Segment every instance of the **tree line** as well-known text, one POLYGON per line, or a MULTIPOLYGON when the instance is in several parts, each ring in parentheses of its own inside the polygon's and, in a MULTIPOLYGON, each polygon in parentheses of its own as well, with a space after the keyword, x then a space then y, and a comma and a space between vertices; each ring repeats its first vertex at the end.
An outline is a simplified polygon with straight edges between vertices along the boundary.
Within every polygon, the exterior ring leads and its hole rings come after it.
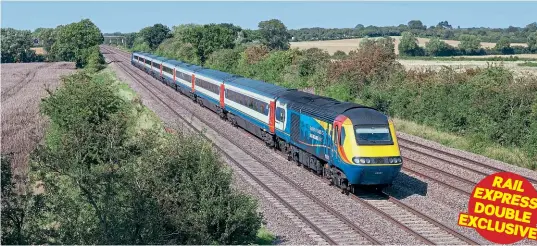
POLYGON ((103 36, 98 27, 88 19, 84 19, 79 22, 72 23, 67 25, 61 25, 55 28, 38 28, 33 32, 26 30, 17 30, 10 28, 2 28, 2 63, 24 62, 47 61, 63 61, 76 62, 77 67, 96 66, 103 63, 103 58, 99 51, 98 45, 104 41, 103 36), (34 47, 33 40, 39 39, 39 46, 43 47, 46 54, 42 55, 37 55, 30 48, 34 47))
POLYGON ((532 53, 537 53, 537 32, 530 35, 527 40, 527 47, 519 46, 512 46, 508 38, 502 37, 493 48, 485 48, 481 47, 481 41, 478 36, 467 34, 461 35, 459 45, 456 47, 450 45, 436 37, 430 39, 425 45, 425 47, 420 47, 416 36, 411 32, 403 32, 398 46, 399 54, 403 56, 448 56, 471 55, 506 55, 532 53))
POLYGON ((437 25, 428 27, 419 20, 412 20, 405 24, 401 24, 397 26, 386 26, 382 27, 370 25, 366 26, 359 24, 352 28, 303 28, 288 31, 293 37, 293 41, 303 41, 326 40, 372 37, 395 36, 400 36, 405 32, 410 32, 416 36, 433 38, 436 37, 441 39, 460 40, 463 35, 472 35, 476 36, 483 42, 498 42, 503 38, 512 43, 526 43, 529 36, 537 31, 537 22, 530 23, 524 27, 493 28, 478 27, 472 28, 466 28, 454 27, 446 21, 440 21, 437 25))

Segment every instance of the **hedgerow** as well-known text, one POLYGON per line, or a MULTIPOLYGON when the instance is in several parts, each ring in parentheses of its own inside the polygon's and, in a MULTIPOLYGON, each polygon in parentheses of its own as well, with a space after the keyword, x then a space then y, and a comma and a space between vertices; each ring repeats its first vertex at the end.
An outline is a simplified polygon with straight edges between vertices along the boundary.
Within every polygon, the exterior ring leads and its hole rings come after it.
POLYGON ((257 213, 256 201, 235 190, 231 184, 231 173, 208 143, 199 136, 173 135, 164 133, 160 124, 154 124, 150 127, 139 127, 138 120, 146 112, 136 98, 129 100, 117 93, 121 88, 110 74, 96 73, 86 69, 78 73, 63 78, 63 85, 42 102, 41 112, 51 120, 44 143, 32 154, 26 196, 6 192, 11 199, 6 199, 4 188, 9 186, 2 170, 2 188, 3 192, 2 209, 2 244, 248 244, 254 242, 261 223, 261 215, 257 213), (4 201, 12 201, 10 206, 5 205, 4 201), (37 183, 41 185, 39 189, 35 189, 37 183))

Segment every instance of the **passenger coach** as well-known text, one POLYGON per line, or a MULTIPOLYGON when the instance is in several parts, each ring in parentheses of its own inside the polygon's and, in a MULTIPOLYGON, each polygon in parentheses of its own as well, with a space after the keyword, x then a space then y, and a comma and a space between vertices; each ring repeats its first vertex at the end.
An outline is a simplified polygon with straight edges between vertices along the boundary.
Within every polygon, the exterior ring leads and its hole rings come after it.
POLYGON ((294 160, 298 165, 302 165, 329 179, 346 193, 351 192, 356 185, 382 186, 391 185, 401 168, 402 161, 393 124, 386 115, 372 108, 352 103, 338 101, 333 99, 282 87, 260 81, 250 79, 235 75, 145 53, 133 52, 131 59, 132 64, 195 101, 200 105, 208 108, 233 124, 244 129, 263 140, 266 145, 280 150, 287 155, 289 160, 294 160))

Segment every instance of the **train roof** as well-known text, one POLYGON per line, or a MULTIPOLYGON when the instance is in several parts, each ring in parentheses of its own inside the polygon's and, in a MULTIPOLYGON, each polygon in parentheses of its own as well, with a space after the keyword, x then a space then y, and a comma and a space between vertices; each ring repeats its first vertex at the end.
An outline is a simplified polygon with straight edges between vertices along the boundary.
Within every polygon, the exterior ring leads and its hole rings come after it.
POLYGON ((224 72, 216 70, 210 69, 204 69, 196 72, 196 74, 202 75, 202 76, 222 82, 223 82, 227 79, 232 78, 234 75, 224 72))
POLYGON ((294 89, 289 89, 272 84, 257 80, 255 80, 239 76, 236 76, 236 78, 232 80, 224 82, 225 84, 229 84, 236 87, 254 92, 258 94, 273 98, 276 98, 289 91, 296 90, 294 89))
POLYGON ((169 60, 165 61, 166 63, 176 66, 183 65, 184 63, 180 61, 174 60, 169 60))
POLYGON ((341 102, 332 98, 325 97, 301 91, 290 91, 279 97, 288 101, 288 108, 325 120, 329 122, 334 121, 337 116, 353 108, 369 108, 369 107, 353 103, 347 102, 341 102))
POLYGON ((180 68, 189 72, 194 72, 198 70, 203 69, 204 68, 200 66, 187 63, 179 63, 181 64, 177 64, 176 67, 180 68))

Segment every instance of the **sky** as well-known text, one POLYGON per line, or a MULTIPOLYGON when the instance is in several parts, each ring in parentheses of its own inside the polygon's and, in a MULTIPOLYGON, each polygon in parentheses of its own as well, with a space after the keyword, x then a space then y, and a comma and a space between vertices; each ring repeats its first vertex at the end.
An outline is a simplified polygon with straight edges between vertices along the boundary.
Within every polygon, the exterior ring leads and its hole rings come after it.
POLYGON ((281 20, 289 29, 312 27, 337 28, 353 27, 357 24, 383 26, 405 24, 410 20, 418 19, 428 26, 434 25, 446 19, 453 27, 503 27, 514 26, 523 27, 530 23, 537 21, 537 2, 124 2, 11 2, 1 1, 1 26, 18 29, 33 30, 39 27, 55 27, 62 24, 68 24, 89 17, 104 33, 121 32, 135 32, 144 27, 159 23, 169 26, 190 23, 204 24, 213 23, 232 23, 248 29, 256 29, 260 21, 276 18, 281 20))

